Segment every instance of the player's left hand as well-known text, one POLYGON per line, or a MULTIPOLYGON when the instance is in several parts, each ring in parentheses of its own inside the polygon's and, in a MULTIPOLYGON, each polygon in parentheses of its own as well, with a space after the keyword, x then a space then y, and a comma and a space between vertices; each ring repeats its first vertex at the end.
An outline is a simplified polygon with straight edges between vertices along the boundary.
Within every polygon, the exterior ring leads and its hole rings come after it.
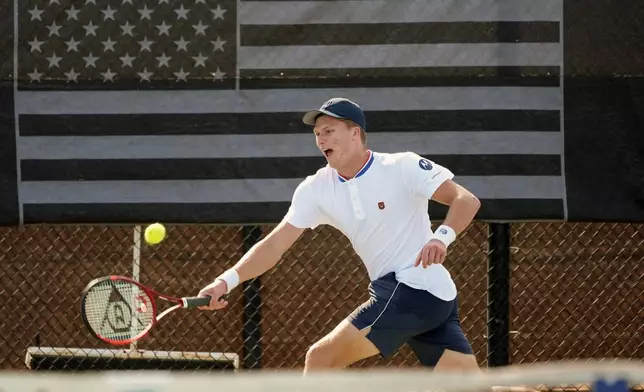
POLYGON ((432 264, 441 264, 444 262, 446 255, 446 247, 444 243, 438 240, 434 239, 428 242, 422 249, 417 256, 416 261, 414 266, 417 267, 421 264, 425 268, 432 264))

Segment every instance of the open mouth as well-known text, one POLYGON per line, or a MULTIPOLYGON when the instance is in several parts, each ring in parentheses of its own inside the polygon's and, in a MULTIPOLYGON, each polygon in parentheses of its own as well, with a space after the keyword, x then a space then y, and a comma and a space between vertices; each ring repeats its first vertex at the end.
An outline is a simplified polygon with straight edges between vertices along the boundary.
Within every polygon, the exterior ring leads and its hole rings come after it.
POLYGON ((333 154, 333 151, 334 153, 333 149, 325 149, 324 151, 323 149, 323 153, 327 159, 328 158, 333 154))

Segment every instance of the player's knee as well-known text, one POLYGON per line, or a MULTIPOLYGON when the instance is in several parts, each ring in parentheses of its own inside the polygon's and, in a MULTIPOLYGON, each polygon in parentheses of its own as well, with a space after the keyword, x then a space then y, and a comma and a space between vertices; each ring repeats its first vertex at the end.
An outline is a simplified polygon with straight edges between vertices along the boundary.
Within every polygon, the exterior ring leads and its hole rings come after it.
POLYGON ((326 368, 333 367, 335 363, 336 354, 333 349, 333 345, 322 341, 319 341, 311 346, 308 350, 306 354, 305 361, 305 366, 310 369, 319 368, 326 368))

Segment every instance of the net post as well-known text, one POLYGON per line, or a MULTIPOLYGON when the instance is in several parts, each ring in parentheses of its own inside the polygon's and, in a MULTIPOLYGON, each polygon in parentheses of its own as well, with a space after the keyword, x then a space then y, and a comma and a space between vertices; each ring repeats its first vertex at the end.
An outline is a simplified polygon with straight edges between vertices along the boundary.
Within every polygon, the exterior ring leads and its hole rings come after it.
POLYGON ((511 240, 510 223, 489 223, 488 228, 488 258, 487 323, 487 359, 489 367, 510 365, 510 246, 511 240))
MULTIPOLYGON (((132 274, 132 279, 140 282, 140 269, 141 247, 141 225, 135 225, 133 231, 133 251, 132 274)), ((130 350, 136 350, 137 346, 137 341, 135 341, 130 344, 130 350)), ((133 294, 135 298, 139 294, 135 291, 133 294)))
MULTIPOLYGON (((244 369, 254 369, 261 368, 261 357, 262 353, 261 340, 261 331, 260 326, 262 317, 261 312, 261 285, 260 276, 249 281, 243 282, 243 298, 244 302, 243 321, 243 356, 242 361, 244 369)), ((263 230, 258 226, 243 226, 243 247, 245 253, 249 250, 259 241, 263 230)))

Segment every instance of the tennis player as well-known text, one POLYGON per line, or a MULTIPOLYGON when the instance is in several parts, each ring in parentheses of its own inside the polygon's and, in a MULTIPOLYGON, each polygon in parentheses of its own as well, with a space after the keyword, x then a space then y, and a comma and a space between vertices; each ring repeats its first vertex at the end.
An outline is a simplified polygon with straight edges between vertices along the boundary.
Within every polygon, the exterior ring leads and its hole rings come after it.
POLYGON ((209 306, 201 309, 218 310, 228 305, 222 296, 234 290, 240 283, 257 277, 274 267, 305 230, 325 224, 335 227, 348 237, 370 276, 369 299, 307 351, 304 372, 344 367, 377 354, 389 359, 405 342, 409 344, 422 364, 435 370, 477 370, 478 366, 470 344, 460 325, 457 300, 457 290, 449 272, 443 265, 448 247, 471 222, 480 207, 478 198, 454 181, 452 172, 439 164, 411 152, 381 153, 366 148, 366 121, 364 113, 357 104, 343 98, 334 98, 304 115, 303 122, 312 126, 318 148, 327 160, 328 164, 303 180, 295 190, 289 210, 275 229, 253 247, 233 266, 200 291, 199 296, 209 295, 213 298, 209 306), (444 223, 432 232, 428 212, 429 199, 450 206, 444 223))

